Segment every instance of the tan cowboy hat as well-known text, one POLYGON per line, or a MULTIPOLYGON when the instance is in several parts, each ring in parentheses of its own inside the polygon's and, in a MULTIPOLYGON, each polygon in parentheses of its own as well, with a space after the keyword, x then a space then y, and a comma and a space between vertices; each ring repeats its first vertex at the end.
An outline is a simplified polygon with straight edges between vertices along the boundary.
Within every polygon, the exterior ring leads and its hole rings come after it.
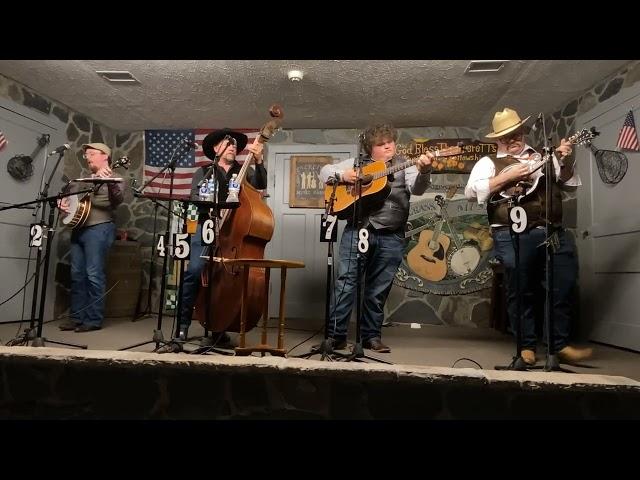
POLYGON ((496 112, 492 121, 493 131, 485 136, 488 138, 494 138, 506 135, 512 132, 524 124, 531 116, 527 116, 524 120, 521 120, 517 112, 509 108, 504 108, 503 112, 496 112))

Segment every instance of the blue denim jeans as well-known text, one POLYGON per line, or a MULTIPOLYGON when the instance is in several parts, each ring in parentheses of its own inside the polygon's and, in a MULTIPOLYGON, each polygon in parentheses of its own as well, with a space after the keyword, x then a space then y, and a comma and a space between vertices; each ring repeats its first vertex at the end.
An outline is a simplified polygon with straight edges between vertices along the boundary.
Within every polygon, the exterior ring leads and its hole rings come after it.
MULTIPOLYGON (((546 293, 545 271, 546 263, 545 245, 541 245, 545 240, 545 231, 536 227, 520 234, 520 253, 519 270, 521 309, 521 335, 523 348, 535 350, 537 342, 535 327, 535 304, 544 306, 546 294, 539 292, 538 286, 543 286, 546 293)), ((553 294, 552 311, 554 322, 553 334, 554 350, 558 351, 567 345, 570 331, 571 307, 571 296, 577 281, 578 265, 574 239, 562 229, 558 233, 560 248, 552 255, 553 275, 553 294)), ((507 294, 507 308, 512 332, 516 335, 517 309, 517 293, 514 244, 509 229, 504 228, 493 232, 495 256, 501 260, 505 268, 505 282, 507 294)), ((546 339, 546 318, 544 324, 546 339)))
POLYGON ((188 327, 191 323, 193 312, 193 308, 195 304, 199 290, 201 273, 207 261, 200 255, 205 255, 208 251, 206 247, 202 245, 202 224, 198 223, 196 234, 191 237, 191 246, 190 251, 189 264, 185 273, 181 300, 181 310, 180 327, 188 327))
MULTIPOLYGON (((361 258, 361 278, 363 289, 363 299, 361 323, 361 337, 362 341, 381 337, 381 329, 384 317, 384 305, 391 289, 394 277, 401 262, 406 241, 403 234, 380 231, 369 228, 369 250, 361 258)), ((339 247, 339 274, 334 287, 334 294, 331 299, 330 315, 327 335, 339 341, 346 339, 349 321, 357 296, 356 287, 358 230, 348 225, 344 230, 339 247)))
POLYGON ((101 327, 104 315, 106 276, 105 265, 109 250, 115 239, 116 228, 114 222, 107 222, 72 231, 71 243, 71 317, 75 323, 101 327))

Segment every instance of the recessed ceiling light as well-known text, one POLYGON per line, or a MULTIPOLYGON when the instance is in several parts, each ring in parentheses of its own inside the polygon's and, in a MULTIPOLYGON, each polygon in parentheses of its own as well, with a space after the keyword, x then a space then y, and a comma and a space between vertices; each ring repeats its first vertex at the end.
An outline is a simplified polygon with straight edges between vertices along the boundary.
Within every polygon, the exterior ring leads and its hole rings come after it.
POLYGON ((290 70, 287 75, 288 75, 289 80, 293 82, 301 81, 302 80, 304 75, 302 71, 298 70, 290 70))
POLYGON ((140 83, 130 72, 126 71, 96 71, 96 73, 105 79, 110 82, 117 83, 140 83))
POLYGON ((470 62, 466 68, 465 73, 484 73, 497 72, 501 70, 509 60, 475 60, 470 62))

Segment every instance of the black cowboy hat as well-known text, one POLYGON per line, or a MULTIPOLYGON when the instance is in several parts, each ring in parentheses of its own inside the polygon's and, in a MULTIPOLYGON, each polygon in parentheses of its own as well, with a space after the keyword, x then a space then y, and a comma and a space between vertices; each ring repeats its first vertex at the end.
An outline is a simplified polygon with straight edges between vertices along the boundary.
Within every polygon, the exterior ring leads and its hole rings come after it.
POLYGON ((240 152, 245 149, 248 141, 248 137, 242 133, 234 131, 228 128, 225 128, 209 133, 202 142, 202 146, 203 152, 209 159, 213 160, 216 154, 215 155, 214 147, 228 135, 235 139, 236 143, 236 152, 240 152))

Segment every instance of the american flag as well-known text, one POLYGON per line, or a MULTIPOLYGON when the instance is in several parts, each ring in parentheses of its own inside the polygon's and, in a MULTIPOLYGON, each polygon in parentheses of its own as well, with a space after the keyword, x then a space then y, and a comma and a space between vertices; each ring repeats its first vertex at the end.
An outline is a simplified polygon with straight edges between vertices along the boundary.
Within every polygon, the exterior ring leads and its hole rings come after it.
POLYGON ((0 150, 4 149, 8 143, 8 141, 2 131, 0 131, 0 150))
MULTIPOLYGON (((145 184, 167 165, 171 159, 174 151, 177 160, 174 178, 173 193, 174 198, 188 198, 190 194, 192 177, 198 167, 210 165, 212 161, 206 157, 202 150, 202 142, 207 134, 218 129, 192 129, 188 130, 145 130, 145 151, 144 180, 145 184), (189 147, 188 142, 195 142, 199 145, 195 150, 189 147)), ((146 195, 160 198, 169 196, 171 182, 170 171, 168 168, 144 189, 146 195)), ((248 145, 250 145, 259 134, 259 130, 253 129, 233 129, 248 136, 248 145)), ((246 160, 249 153, 246 148, 236 156, 236 161, 242 163, 246 160)))
POLYGON ((633 113, 634 112, 630 110, 626 117, 618 138, 617 145, 620 149, 624 149, 631 150, 640 151, 640 145, 636 131, 635 123, 633 113))

